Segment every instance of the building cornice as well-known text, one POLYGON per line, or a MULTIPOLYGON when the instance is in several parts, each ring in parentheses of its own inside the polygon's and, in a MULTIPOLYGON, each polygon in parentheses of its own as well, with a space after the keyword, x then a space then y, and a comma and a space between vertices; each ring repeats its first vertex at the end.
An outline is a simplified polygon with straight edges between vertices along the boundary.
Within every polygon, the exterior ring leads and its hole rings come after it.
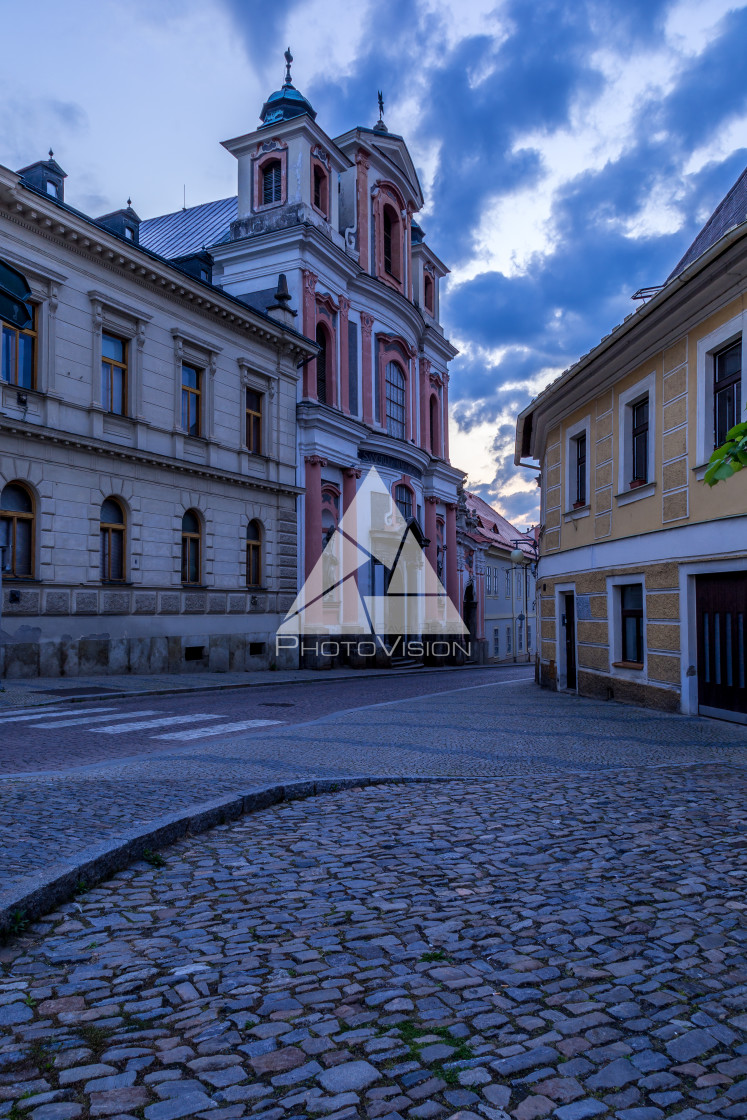
POLYGON ((0 165, 0 214, 42 237, 64 245, 68 250, 103 265, 145 287, 173 299, 192 312, 196 312, 229 329, 238 331, 275 346, 293 357, 312 356, 316 351, 315 345, 296 332, 251 309, 223 291, 189 276, 164 259, 139 246, 129 243, 97 225, 95 221, 60 202, 45 196, 26 185, 16 173, 0 165))
POLYGON ((90 437, 15 420, 0 414, 0 432, 36 440, 41 443, 55 444, 108 457, 213 480, 228 482, 248 488, 270 493, 296 495, 303 492, 302 488, 289 483, 279 483, 213 467, 207 464, 201 464, 111 443, 90 437))

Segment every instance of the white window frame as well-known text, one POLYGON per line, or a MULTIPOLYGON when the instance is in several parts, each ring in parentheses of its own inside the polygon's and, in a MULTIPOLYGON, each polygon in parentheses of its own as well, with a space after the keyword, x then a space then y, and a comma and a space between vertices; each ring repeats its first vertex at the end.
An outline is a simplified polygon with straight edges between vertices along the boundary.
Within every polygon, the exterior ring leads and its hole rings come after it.
POLYGON ((697 346, 697 396, 696 477, 702 478, 714 447, 714 356, 731 343, 742 339, 742 376, 741 381, 742 415, 739 420, 747 419, 745 412, 747 405, 747 357, 744 344, 747 333, 747 312, 743 312, 699 340, 697 346))
POLYGON ((618 493, 614 496, 619 506, 651 496, 656 489, 656 444, 657 438, 656 415, 656 371, 652 371, 648 376, 620 394, 618 400, 618 493), (649 409, 647 481, 645 485, 631 490, 629 484, 632 477, 632 430, 633 406, 647 396, 649 409))
POLYGON ((647 599, 644 575, 639 573, 613 576, 606 579, 607 591, 607 606, 610 661, 610 675, 615 678, 639 683, 648 679, 647 599), (622 635, 621 594, 619 587, 640 584, 642 588, 643 615, 642 622, 643 668, 637 669, 623 667, 615 664, 622 661, 622 635))
POLYGON ((504 597, 510 601, 512 597, 512 569, 508 566, 505 570, 505 592, 504 597))
POLYGON ((591 478, 591 459, 590 416, 588 415, 581 420, 567 428, 565 434, 565 493, 566 497, 565 512, 566 517, 580 518, 590 516, 591 478), (586 439, 586 501, 584 506, 574 511, 576 485, 576 441, 579 435, 585 435, 586 439))

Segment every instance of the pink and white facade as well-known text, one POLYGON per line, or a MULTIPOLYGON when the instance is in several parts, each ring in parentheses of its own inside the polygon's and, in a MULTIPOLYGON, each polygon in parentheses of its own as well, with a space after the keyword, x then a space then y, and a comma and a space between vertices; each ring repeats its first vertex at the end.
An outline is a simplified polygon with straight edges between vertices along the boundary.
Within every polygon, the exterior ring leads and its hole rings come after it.
POLYGON ((458 606, 456 523, 457 488, 464 475, 449 463, 448 430, 449 361, 455 354, 438 321, 439 283, 448 270, 429 248, 413 218, 423 205, 422 189, 403 138, 390 134, 381 121, 374 129, 358 127, 332 140, 316 123, 314 110, 286 80, 286 85, 265 104, 260 128, 224 143, 238 162, 238 210, 229 238, 211 247, 214 281, 232 295, 256 303, 273 292, 280 272, 287 278, 291 306, 299 310, 293 326, 319 345, 317 357, 302 368, 297 409, 297 481, 304 493, 299 502, 300 580, 314 568, 329 534, 353 500, 362 472, 374 464, 406 519, 413 518, 429 543, 426 551, 458 606))

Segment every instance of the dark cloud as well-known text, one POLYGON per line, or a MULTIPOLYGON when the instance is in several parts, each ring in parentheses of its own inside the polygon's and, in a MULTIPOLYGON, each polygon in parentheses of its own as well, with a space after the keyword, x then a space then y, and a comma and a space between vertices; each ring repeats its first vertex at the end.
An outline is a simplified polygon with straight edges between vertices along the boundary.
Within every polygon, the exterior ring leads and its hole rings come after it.
POLYGON ((284 43, 280 46, 286 23, 293 10, 302 4, 302 0, 286 0, 282 3, 268 3, 264 0, 223 0, 224 5, 231 16, 237 29, 243 40, 248 54, 253 63, 260 71, 265 72, 268 65, 268 58, 276 65, 278 76, 277 84, 272 86, 273 90, 279 86, 282 78, 282 52, 288 44, 284 43))
MULTIPOLYGON (((552 250, 529 261, 520 275, 489 272, 443 293, 441 308, 448 334, 469 341, 469 353, 453 362, 451 387, 454 419, 464 429, 489 420, 498 424, 493 450, 497 473, 480 491, 520 524, 537 518, 536 490, 530 474, 511 498, 495 499, 517 475, 513 462, 513 427, 504 419, 525 407, 541 370, 565 368, 590 349, 635 307, 629 298, 637 288, 663 282, 706 218, 745 166, 745 149, 693 173, 685 172, 691 153, 747 107, 747 69, 743 59, 747 30, 747 6, 727 13, 700 54, 684 61, 667 93, 653 91, 640 101, 623 151, 599 170, 579 168, 554 199, 551 223, 555 237, 552 250), (676 232, 633 236, 628 231, 653 199, 671 198, 680 224, 676 232), (474 355, 479 348, 503 352, 498 364, 488 365, 474 355)), ((453 267, 471 258, 485 210, 501 199, 541 183, 546 173, 540 152, 524 141, 527 134, 548 135, 567 127, 604 92, 606 80, 596 61, 601 51, 617 53, 623 64, 645 49, 661 50, 672 0, 532 0, 508 0, 496 10, 500 33, 470 35, 451 50, 444 20, 414 0, 381 0, 367 10, 352 76, 326 75, 308 88, 298 83, 319 112, 320 124, 333 135, 356 123, 372 125, 376 118, 375 90, 384 89, 388 107, 418 97, 419 107, 405 140, 440 149, 426 225, 429 243, 453 267)), ((281 8, 224 0, 258 65, 286 46, 279 37, 296 0, 281 8)), ((298 44, 296 73, 303 73, 302 44, 298 44)))

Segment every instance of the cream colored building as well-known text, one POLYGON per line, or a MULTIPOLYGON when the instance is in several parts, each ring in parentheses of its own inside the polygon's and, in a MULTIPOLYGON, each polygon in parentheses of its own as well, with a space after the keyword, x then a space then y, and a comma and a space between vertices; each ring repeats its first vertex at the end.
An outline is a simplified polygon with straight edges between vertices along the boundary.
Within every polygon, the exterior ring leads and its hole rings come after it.
POLYGON ((743 418, 747 392, 743 339, 747 323, 747 171, 718 208, 666 282, 591 351, 540 394, 517 418, 516 462, 528 458, 540 461, 542 478, 542 532, 538 590, 541 613, 540 678, 545 686, 669 710, 714 715, 747 723, 746 661, 747 605, 747 471, 711 489, 702 482, 708 458, 730 425, 743 418))
POLYGON ((244 304, 210 283, 209 265, 199 259, 170 261, 139 246, 139 220, 130 207, 95 221, 64 204, 62 169, 51 159, 16 173, 0 166, 0 259, 21 273, 29 287, 29 324, 22 329, 3 319, 0 376, 0 543, 4 546, 0 671, 10 677, 199 670, 236 670, 266 667, 275 656, 274 633, 296 593, 296 399, 299 365, 317 349, 283 321, 292 317, 277 308, 279 319, 244 304))

